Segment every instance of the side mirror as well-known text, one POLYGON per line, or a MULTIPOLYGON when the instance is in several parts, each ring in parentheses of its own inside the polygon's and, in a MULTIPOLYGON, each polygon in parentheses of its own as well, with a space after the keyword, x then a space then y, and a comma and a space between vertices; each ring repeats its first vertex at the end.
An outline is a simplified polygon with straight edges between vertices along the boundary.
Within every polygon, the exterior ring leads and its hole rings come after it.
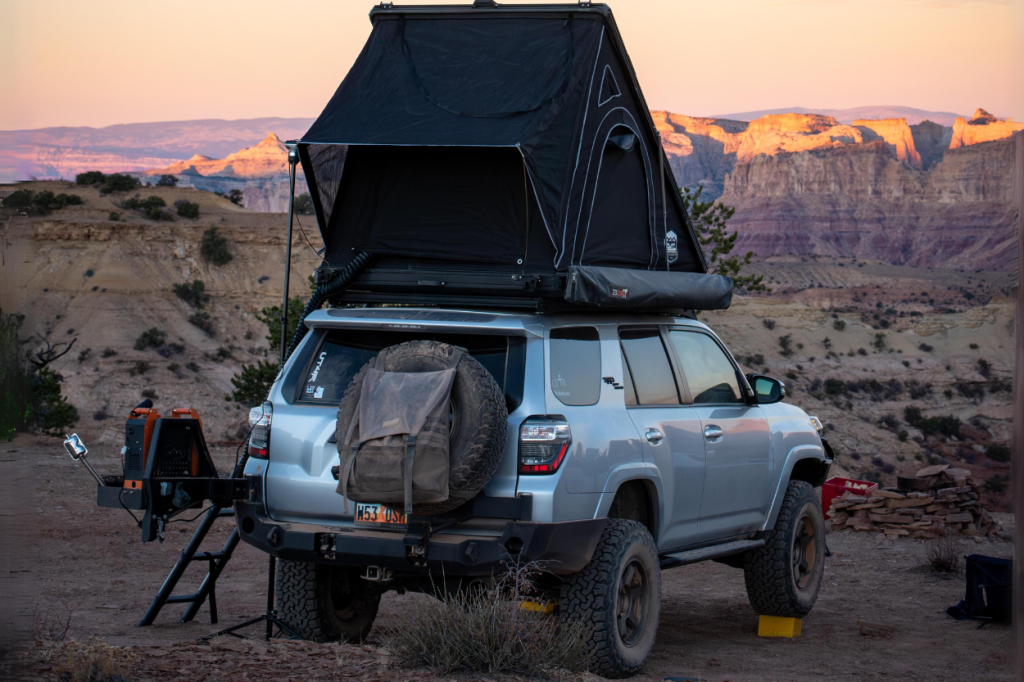
POLYGON ((781 401, 785 396, 785 388, 784 383, 772 377, 762 375, 750 374, 746 377, 754 392, 754 396, 757 404, 771 404, 781 401))

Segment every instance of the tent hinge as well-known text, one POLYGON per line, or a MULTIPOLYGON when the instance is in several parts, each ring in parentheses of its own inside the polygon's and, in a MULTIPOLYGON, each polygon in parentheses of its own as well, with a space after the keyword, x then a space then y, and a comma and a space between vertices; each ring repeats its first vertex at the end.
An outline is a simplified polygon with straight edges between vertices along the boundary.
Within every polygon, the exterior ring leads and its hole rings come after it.
POLYGON ((579 6, 582 7, 587 8, 591 7, 591 3, 590 0, 579 0, 579 6))

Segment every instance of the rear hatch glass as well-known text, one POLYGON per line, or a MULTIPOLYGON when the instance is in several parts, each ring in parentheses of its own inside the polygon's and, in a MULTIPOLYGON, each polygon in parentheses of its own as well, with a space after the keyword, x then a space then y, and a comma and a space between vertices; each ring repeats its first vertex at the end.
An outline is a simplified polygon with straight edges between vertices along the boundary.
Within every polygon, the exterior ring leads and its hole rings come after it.
POLYGON ((357 372, 384 348, 411 340, 435 340, 464 348, 474 358, 492 375, 504 393, 509 412, 513 411, 522 401, 525 366, 525 338, 513 336, 462 334, 385 332, 374 330, 331 330, 320 334, 317 348, 303 370, 303 375, 297 383, 296 403, 338 406, 346 389, 357 372))

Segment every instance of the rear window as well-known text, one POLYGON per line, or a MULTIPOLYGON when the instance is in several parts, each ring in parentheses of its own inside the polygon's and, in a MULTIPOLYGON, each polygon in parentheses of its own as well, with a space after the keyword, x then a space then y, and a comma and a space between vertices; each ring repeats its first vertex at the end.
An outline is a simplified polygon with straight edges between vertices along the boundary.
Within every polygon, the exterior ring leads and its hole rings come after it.
POLYGON ((522 401, 525 366, 525 340, 521 338, 490 335, 438 334, 383 332, 372 330, 333 330, 323 334, 319 346, 306 366, 298 387, 297 402, 309 404, 338 406, 348 386, 357 372, 384 348, 411 340, 435 340, 465 348, 492 376, 504 392, 509 411, 513 411, 522 401))
POLYGON ((599 334, 595 327, 567 327, 552 329, 550 335, 550 364, 551 390, 562 403, 569 406, 580 406, 597 404, 601 388, 601 360, 599 334))

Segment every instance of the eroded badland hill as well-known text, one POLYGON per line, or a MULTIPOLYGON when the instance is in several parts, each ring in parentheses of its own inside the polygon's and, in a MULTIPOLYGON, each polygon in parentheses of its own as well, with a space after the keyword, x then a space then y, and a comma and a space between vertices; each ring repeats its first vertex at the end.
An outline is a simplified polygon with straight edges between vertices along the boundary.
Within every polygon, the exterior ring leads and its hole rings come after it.
MULTIPOLYGON (((159 407, 190 405, 200 409, 211 441, 237 444, 249 408, 231 401, 231 378, 243 364, 270 358, 265 325, 255 317, 264 307, 281 303, 286 216, 248 211, 212 194, 188 188, 143 188, 141 196, 160 195, 170 207, 181 198, 200 204, 200 218, 155 222, 113 204, 121 199, 67 183, 43 182, 22 185, 28 189, 79 194, 85 202, 42 216, 12 216, 6 221, 0 301, 3 311, 26 314, 21 338, 33 337, 25 348, 78 338, 75 349, 52 365, 64 378, 64 391, 80 413, 77 431, 92 442, 118 443, 127 411, 151 390, 159 407), (197 310, 176 296, 172 286, 202 279, 208 294, 209 332, 188 321, 197 310), (199 255, 202 234, 213 227, 226 239, 233 259, 223 267, 209 264, 199 255), (151 327, 167 333, 165 344, 136 350, 135 341, 151 327)), ((1007 501, 1001 489, 1010 470, 995 447, 1009 442, 1011 430, 1010 382, 1013 353, 1013 306, 1008 297, 1009 275, 1002 271, 971 271, 900 266, 876 260, 800 255, 770 258, 755 264, 775 288, 771 295, 737 296, 730 311, 701 314, 721 335, 748 370, 767 372, 786 381, 790 401, 821 417, 839 454, 835 474, 893 482, 897 473, 914 472, 927 463, 947 461, 971 470, 986 488, 985 506, 1002 509, 1007 501)), ((320 261, 296 228, 291 294, 307 297, 307 277, 320 261)), ((303 225, 314 246, 320 246, 315 227, 308 218, 303 225)))

